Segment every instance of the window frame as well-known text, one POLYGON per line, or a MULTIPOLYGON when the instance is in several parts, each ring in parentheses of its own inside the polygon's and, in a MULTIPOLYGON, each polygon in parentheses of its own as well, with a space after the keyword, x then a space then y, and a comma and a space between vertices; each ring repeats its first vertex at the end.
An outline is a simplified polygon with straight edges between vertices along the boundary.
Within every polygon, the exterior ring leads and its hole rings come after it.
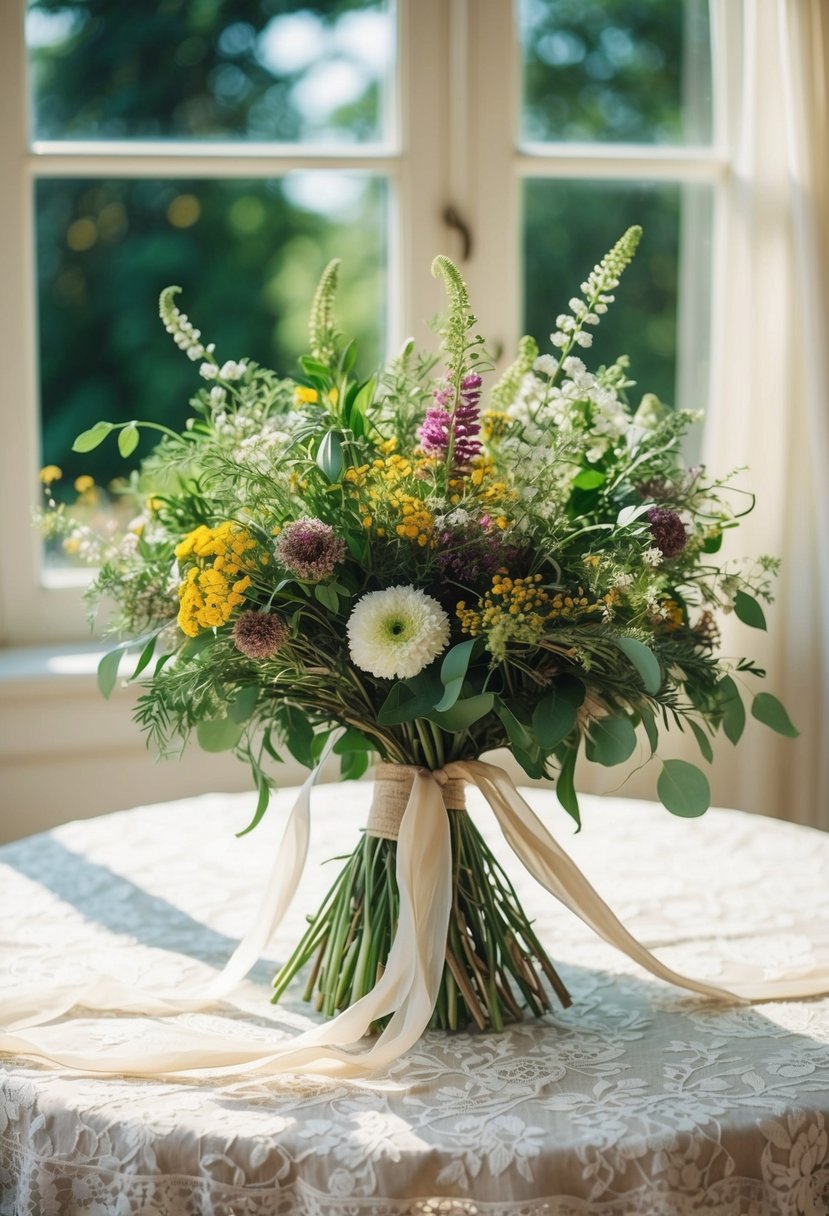
MULTIPOLYGON (((728 0, 711 0, 713 133, 711 146, 526 143, 519 138, 521 72, 516 0, 390 0, 397 26, 397 56, 389 133, 386 143, 330 148, 307 145, 134 141, 31 141, 24 27, 26 0, 9 0, 0 6, 0 166, 0 265, 5 268, 0 289, 0 365, 3 370, 3 443, 0 452, 0 508, 15 525, 6 529, 0 577, 0 645, 59 644, 90 637, 80 594, 83 571, 43 577, 38 534, 29 526, 30 511, 38 504, 39 414, 37 371, 37 314, 33 198, 34 184, 39 177, 276 177, 297 169, 365 169, 387 175, 390 194, 388 245, 388 347, 393 351, 409 333, 426 340, 424 323, 442 307, 439 287, 429 276, 430 260, 440 251, 457 258, 468 281, 480 325, 505 363, 520 333, 521 269, 520 192, 525 178, 710 183, 714 192, 712 245, 715 249, 722 222, 727 174, 729 98, 722 35, 728 0), (468 226, 473 240, 470 256, 463 260, 459 235, 446 223, 445 212, 450 203, 468 226)), ((692 400, 705 388, 689 357, 716 309, 697 252, 698 233, 682 231, 678 336, 678 384, 682 400, 692 400)))

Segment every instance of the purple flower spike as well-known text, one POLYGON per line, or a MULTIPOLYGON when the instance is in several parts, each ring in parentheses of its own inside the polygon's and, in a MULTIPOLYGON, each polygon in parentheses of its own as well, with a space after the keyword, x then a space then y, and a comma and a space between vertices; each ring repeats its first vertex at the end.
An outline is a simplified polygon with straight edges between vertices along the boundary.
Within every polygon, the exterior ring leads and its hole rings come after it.
POLYGON ((331 526, 316 518, 302 518, 285 525, 275 544, 275 553, 278 561, 292 574, 299 578, 310 581, 319 581, 330 576, 345 554, 345 542, 335 534, 331 526))
POLYGON ((451 441, 453 467, 460 471, 466 470, 482 449, 481 441, 477 437, 481 430, 479 412, 482 378, 478 373, 468 372, 461 381, 458 403, 452 414, 447 407, 453 400, 452 386, 445 381, 438 385, 433 394, 436 404, 427 411, 419 432, 422 448, 428 456, 443 457, 449 449, 451 441))

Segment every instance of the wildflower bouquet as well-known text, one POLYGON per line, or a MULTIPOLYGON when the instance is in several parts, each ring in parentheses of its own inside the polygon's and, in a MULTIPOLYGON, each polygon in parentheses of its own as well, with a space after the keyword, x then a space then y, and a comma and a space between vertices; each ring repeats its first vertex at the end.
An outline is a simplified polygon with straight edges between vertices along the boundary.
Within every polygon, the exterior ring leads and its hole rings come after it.
MULTIPOLYGON (((729 664, 717 657, 716 611, 733 609, 746 624, 762 628, 776 562, 765 557, 750 571, 716 564, 723 535, 750 506, 700 467, 684 467, 680 442, 694 415, 667 408, 651 394, 634 396, 626 357, 590 372, 581 359, 640 238, 632 227, 596 267, 556 323, 549 354, 524 337, 514 364, 484 396, 488 360, 459 270, 444 256, 433 263, 449 294, 439 362, 407 344, 386 369, 367 381, 354 378, 355 345, 342 339, 332 316, 339 263, 327 267, 310 310, 310 350, 295 381, 247 361, 222 363, 176 304, 174 286, 161 293, 160 318, 178 346, 197 364, 203 382, 183 433, 156 425, 160 440, 132 480, 143 507, 124 535, 99 542, 60 508, 49 526, 100 564, 92 595, 114 598, 122 643, 102 660, 99 682, 108 694, 125 651, 138 655, 133 678, 144 677, 136 719, 163 754, 181 748, 193 734, 207 751, 232 750, 250 764, 260 798, 248 831, 264 816, 274 782, 268 766, 283 750, 312 769, 329 746, 340 758, 342 778, 358 778, 376 757, 385 795, 305 936, 275 980, 275 1000, 305 964, 312 962, 304 994, 329 1016, 365 995, 383 972, 401 914, 396 855, 400 815, 419 771, 441 775, 451 842, 452 898, 432 1025, 493 1027, 549 1007, 545 977, 565 1004, 568 996, 501 868, 463 807, 461 777, 482 754, 505 746, 530 778, 553 777, 563 810, 580 824, 574 773, 579 753, 605 766, 620 765, 642 746, 658 768, 657 793, 669 812, 698 816, 709 806, 709 783, 700 768, 680 759, 656 759, 662 730, 688 728, 706 762, 712 760, 711 737, 721 730, 736 745, 745 723, 744 682, 764 674, 746 658, 729 664)), ((143 424, 101 422, 77 438, 75 450, 88 451, 115 433, 123 457, 135 451, 143 424)), ((766 692, 749 700, 754 716, 784 734, 796 733, 779 701, 766 692)))

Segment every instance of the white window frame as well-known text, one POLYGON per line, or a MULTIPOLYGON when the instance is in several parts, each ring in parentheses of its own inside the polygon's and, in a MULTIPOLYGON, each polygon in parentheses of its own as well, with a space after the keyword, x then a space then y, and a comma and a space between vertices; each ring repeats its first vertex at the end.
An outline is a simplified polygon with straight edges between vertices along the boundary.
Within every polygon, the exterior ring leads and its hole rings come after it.
MULTIPOLYGON (((76 577, 44 582, 38 537, 28 522, 38 499, 38 415, 33 183, 38 177, 275 177, 297 169, 364 169, 388 175, 391 195, 388 280, 390 348, 411 333, 426 341, 425 323, 441 306, 440 290, 428 275, 432 256, 441 251, 459 259, 462 245, 443 217, 450 203, 474 236, 470 258, 461 261, 482 330, 507 361, 519 335, 521 294, 520 195, 524 178, 711 183, 714 188, 714 241, 720 228, 728 166, 727 77, 720 34, 727 3, 712 0, 714 139, 709 147, 526 144, 519 141, 520 65, 514 0, 397 0, 397 88, 389 141, 383 144, 328 149, 307 145, 159 142, 30 141, 24 27, 25 0, 0 2, 0 339, 2 443, 0 447, 0 509, 6 522, 0 566, 0 645, 57 645, 89 636, 76 577)), ((679 315, 679 396, 685 402, 707 395, 698 370, 684 355, 695 348, 713 310, 692 231, 682 232, 679 315)))

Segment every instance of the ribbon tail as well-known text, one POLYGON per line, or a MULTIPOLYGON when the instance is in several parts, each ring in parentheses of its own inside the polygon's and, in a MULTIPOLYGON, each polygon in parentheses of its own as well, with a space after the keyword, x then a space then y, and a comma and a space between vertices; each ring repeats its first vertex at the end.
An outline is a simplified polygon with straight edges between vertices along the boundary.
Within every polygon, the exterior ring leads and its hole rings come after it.
MULTIPOLYGON (((306 862, 310 833, 310 796, 336 739, 330 735, 318 764, 305 780, 292 807, 279 844, 275 850, 273 866, 256 917, 223 969, 209 981, 193 981, 174 990, 144 988, 101 975, 74 985, 58 986, 43 984, 16 989, 0 1003, 0 1028, 10 1032, 41 1025, 62 1016, 77 1006, 100 1012, 113 1010, 159 1015, 198 1011, 225 998, 252 969, 284 915, 297 889, 306 862)), ((0 1039, 2 1050, 22 1050, 18 1040, 14 1048, 2 1046, 4 1039, 0 1039)))
POLYGON ((461 776, 479 789, 489 804, 510 847, 537 881, 588 925, 599 936, 657 977, 694 992, 723 1001, 748 1003, 769 1000, 797 999, 829 993, 829 965, 792 970, 788 975, 751 982, 739 978, 725 987, 683 975, 664 964, 632 935, 598 894, 572 859, 558 844, 520 794, 505 771, 480 761, 464 761, 445 766, 451 776, 461 776))

